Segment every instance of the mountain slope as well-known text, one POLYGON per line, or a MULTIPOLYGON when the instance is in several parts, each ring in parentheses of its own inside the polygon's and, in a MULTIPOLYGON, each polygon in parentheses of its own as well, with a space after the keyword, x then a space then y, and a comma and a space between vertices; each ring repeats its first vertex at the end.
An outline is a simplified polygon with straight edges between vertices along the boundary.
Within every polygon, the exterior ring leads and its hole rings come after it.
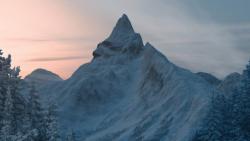
POLYGON ((81 140, 92 141, 100 141, 149 140, 191 141, 193 135, 205 116, 210 102, 210 93, 213 92, 213 87, 203 79, 187 70, 179 67, 170 62, 166 57, 156 50, 153 46, 148 43, 144 45, 139 33, 135 33, 127 16, 123 15, 118 21, 109 38, 98 44, 97 48, 93 53, 94 58, 91 62, 83 65, 67 80, 53 85, 47 85, 40 89, 40 93, 44 95, 44 99, 51 99, 59 104, 60 110, 60 120, 62 132, 68 132, 68 127, 73 128, 81 140))

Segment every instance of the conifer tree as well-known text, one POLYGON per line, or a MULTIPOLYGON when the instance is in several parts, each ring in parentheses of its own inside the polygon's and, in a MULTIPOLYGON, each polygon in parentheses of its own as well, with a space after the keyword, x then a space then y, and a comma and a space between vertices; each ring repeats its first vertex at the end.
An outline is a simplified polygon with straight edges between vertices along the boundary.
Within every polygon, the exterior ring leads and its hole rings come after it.
POLYGON ((25 104, 24 101, 20 95, 19 92, 20 91, 19 88, 20 77, 19 75, 20 69, 19 67, 13 68, 11 68, 11 57, 9 54, 7 58, 6 58, 2 56, 3 54, 1 50, 0 51, 0 112, 0 119, 3 118, 3 114, 2 112, 4 108, 4 102, 6 98, 7 94, 6 95, 7 89, 10 89, 10 92, 12 96, 13 104, 13 119, 12 123, 13 129, 16 133, 18 128, 20 127, 22 123, 19 122, 23 119, 23 116, 25 104))
POLYGON ((242 86, 240 90, 241 99, 240 108, 241 122, 240 124, 241 128, 247 137, 248 136, 250 139, 250 60, 245 70, 243 71, 243 75, 242 86))
POLYGON ((227 122, 223 124, 227 132, 225 136, 227 137, 227 141, 243 141, 250 137, 249 132, 250 134, 250 129, 249 125, 250 123, 249 119, 250 113, 249 115, 250 109, 250 100, 249 96, 250 96, 249 92, 250 84, 249 86, 250 80, 250 64, 248 64, 246 68, 243 72, 243 79, 241 83, 241 87, 233 90, 232 95, 228 98, 227 102, 230 108, 227 109, 227 115, 229 115, 230 116, 225 119, 227 122))
POLYGON ((47 140, 50 141, 58 141, 59 139, 58 125, 57 112, 58 112, 57 109, 58 109, 56 104, 53 104, 49 106, 46 117, 46 132, 47 140))
POLYGON ((13 136, 13 129, 12 125, 13 117, 13 100, 11 95, 10 88, 8 88, 7 91, 7 95, 5 100, 4 109, 4 115, 2 120, 1 137, 1 141, 11 141, 11 140, 13 136))
POLYGON ((28 114, 30 121, 30 125, 32 130, 37 130, 38 134, 37 139, 34 141, 44 141, 45 136, 45 132, 44 115, 45 117, 44 112, 42 106, 40 102, 40 98, 37 92, 34 84, 32 84, 30 91, 28 107, 28 114))
POLYGON ((3 53, 1 49, 0 50, 0 121, 3 117, 4 105, 5 98, 6 100, 6 95, 7 95, 6 93, 9 86, 9 77, 11 64, 9 63, 11 63, 11 59, 10 54, 7 58, 3 57, 3 53))
POLYGON ((0 133, 1 141, 3 140, 14 141, 34 141, 32 140, 27 140, 27 137, 31 136, 35 134, 34 130, 28 129, 24 130, 23 126, 24 127, 30 123, 30 118, 28 121, 25 117, 25 100, 20 94, 19 84, 21 80, 20 75, 19 77, 20 68, 18 67, 11 68, 11 57, 9 54, 7 57, 3 57, 3 54, 1 48, 0 50, 0 119, 1 123, 0 127, 1 131, 0 133))
POLYGON ((224 114, 223 116, 224 110, 225 99, 224 96, 213 92, 211 100, 211 107, 210 107, 206 118, 205 123, 203 127, 200 131, 198 131, 193 140, 196 141, 223 141, 223 135, 225 132, 223 126, 224 114))
POLYGON ((241 139, 242 133, 240 132, 242 132, 240 128, 240 122, 242 118, 241 113, 240 105, 241 101, 241 96, 238 89, 234 89, 232 93, 232 95, 230 95, 226 102, 227 102, 227 104, 226 111, 228 112, 224 114, 226 114, 224 123, 224 127, 226 132, 224 139, 228 141, 241 141, 237 139, 241 139))
POLYGON ((24 99, 20 94, 20 82, 21 80, 19 75, 20 71, 20 68, 18 67, 14 67, 11 71, 9 77, 10 75, 10 78, 11 92, 13 99, 13 107, 14 116, 13 123, 13 127, 16 133, 17 132, 22 132, 18 129, 20 129, 23 123, 22 122, 24 118, 25 114, 25 106, 24 99))

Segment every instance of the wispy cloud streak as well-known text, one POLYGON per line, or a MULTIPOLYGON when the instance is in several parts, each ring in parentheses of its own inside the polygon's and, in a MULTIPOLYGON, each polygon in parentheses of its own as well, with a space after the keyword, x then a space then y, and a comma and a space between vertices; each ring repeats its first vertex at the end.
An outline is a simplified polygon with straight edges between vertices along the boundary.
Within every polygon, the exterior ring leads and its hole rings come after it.
POLYGON ((83 59, 88 57, 78 56, 70 56, 68 57, 52 57, 40 58, 36 58, 28 60, 26 61, 33 62, 44 62, 55 61, 59 61, 72 60, 83 59))
POLYGON ((67 42, 80 42, 78 41, 82 42, 81 41, 88 42, 92 42, 96 41, 92 38, 78 37, 66 37, 50 38, 25 38, 21 37, 23 38, 8 38, 0 39, 0 40, 11 41, 29 42, 50 42, 54 41, 67 42))

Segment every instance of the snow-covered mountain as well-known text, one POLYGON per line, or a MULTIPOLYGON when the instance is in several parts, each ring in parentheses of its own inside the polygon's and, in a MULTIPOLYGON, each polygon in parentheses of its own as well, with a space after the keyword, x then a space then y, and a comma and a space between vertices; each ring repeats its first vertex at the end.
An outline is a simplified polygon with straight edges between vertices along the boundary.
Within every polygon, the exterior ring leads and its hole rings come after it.
POLYGON ((136 140, 141 141, 158 141, 162 140, 171 141, 190 141, 206 115, 210 102, 210 94, 215 93, 212 85, 199 76, 170 62, 165 56, 158 51, 149 43, 144 44, 140 35, 135 32, 127 16, 123 15, 118 21, 110 36, 105 40, 97 45, 96 49, 93 53, 93 58, 91 62, 83 65, 68 79, 59 83, 44 86, 38 91, 43 95, 45 100, 49 99, 57 103, 60 108, 60 120, 62 132, 67 132, 73 128, 80 140, 93 141, 132 141, 136 140))
POLYGON ((38 69, 34 70, 31 74, 27 75, 24 79, 24 81, 29 83, 33 82, 37 84, 39 86, 49 83, 54 82, 62 81, 63 79, 61 77, 54 73, 44 69, 39 68, 41 69, 38 69))

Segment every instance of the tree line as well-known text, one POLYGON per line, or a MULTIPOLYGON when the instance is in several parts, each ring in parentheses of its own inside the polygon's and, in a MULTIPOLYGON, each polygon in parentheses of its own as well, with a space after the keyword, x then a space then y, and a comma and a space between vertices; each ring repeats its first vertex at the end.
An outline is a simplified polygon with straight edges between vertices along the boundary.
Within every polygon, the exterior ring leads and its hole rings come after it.
MULTIPOLYGON (((0 51, 0 140, 3 141, 61 141, 62 139, 60 136, 58 125, 58 119, 57 115, 58 111, 57 105, 52 103, 46 108, 42 105, 40 97, 37 91, 34 83, 31 84, 29 91, 28 98, 25 99, 21 94, 20 89, 21 78, 19 74, 20 72, 20 67, 11 67, 11 56, 4 57, 1 48, 0 51)), ((75 135, 72 131, 66 138, 66 141, 76 141, 75 135)))
POLYGON ((232 94, 226 96, 222 94, 213 93, 211 97, 211 106, 208 108, 210 109, 206 118, 204 124, 201 129, 197 132, 193 140, 194 141, 250 141, 250 60, 248 64, 243 72, 242 79, 240 83, 240 87, 232 90, 232 94))

